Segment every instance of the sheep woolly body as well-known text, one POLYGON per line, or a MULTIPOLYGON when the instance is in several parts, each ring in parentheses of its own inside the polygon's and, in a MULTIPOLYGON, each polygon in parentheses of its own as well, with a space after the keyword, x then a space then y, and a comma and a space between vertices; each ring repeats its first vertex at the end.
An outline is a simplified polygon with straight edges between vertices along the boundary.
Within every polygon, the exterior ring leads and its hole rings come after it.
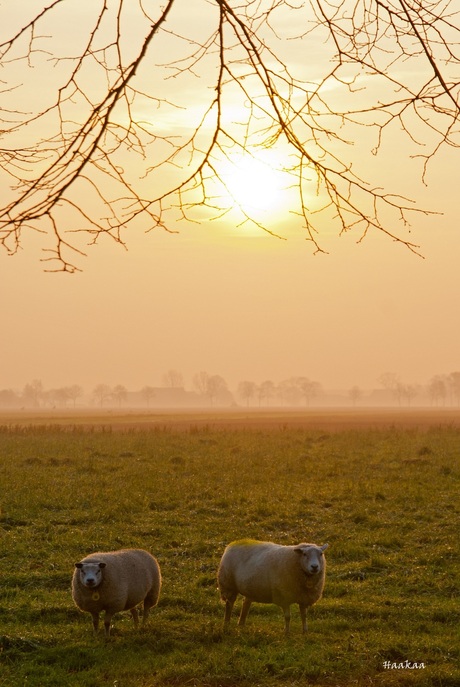
POLYGON ((323 553, 329 545, 318 546, 305 543, 288 546, 250 540, 242 540, 229 544, 223 554, 218 573, 218 582, 222 600, 226 602, 225 623, 229 623, 234 603, 239 592, 244 598, 239 622, 239 626, 244 624, 252 602, 276 604, 283 609, 285 620, 285 633, 289 634, 290 622, 290 605, 297 602, 300 610, 303 632, 307 632, 306 609, 320 599, 324 588, 326 563, 323 553), (316 570, 312 568, 312 564, 317 566, 316 570))
POLYGON ((138 623, 138 613, 136 607, 143 601, 143 625, 147 620, 150 609, 157 604, 161 586, 161 575, 158 563, 149 552, 139 549, 125 549, 117 551, 93 553, 76 563, 72 581, 72 595, 75 603, 80 610, 88 612, 92 615, 94 632, 97 632, 99 624, 99 613, 105 611, 104 625, 106 637, 110 635, 110 625, 112 617, 115 613, 129 609, 137 627, 138 623))

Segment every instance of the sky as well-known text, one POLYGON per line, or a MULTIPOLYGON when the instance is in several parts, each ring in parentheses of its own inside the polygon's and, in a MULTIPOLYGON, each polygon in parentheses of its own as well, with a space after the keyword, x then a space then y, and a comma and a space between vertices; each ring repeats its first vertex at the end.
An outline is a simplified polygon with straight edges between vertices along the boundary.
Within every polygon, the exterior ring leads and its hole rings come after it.
MULTIPOLYGON (((323 246, 328 253, 315 254, 312 245, 297 231, 284 240, 263 233, 239 229, 226 220, 179 224, 177 235, 158 230, 146 234, 137 231, 128 241, 128 250, 106 239, 89 248, 76 274, 46 273, 41 252, 41 236, 31 237, 14 257, 0 251, 0 285, 2 296, 0 351, 0 389, 21 389, 33 379, 40 379, 46 389, 79 383, 87 392, 98 384, 122 384, 130 390, 161 385, 164 373, 173 368, 182 372, 186 388, 191 388, 193 375, 200 371, 221 375, 232 389, 242 380, 278 382, 293 376, 304 376, 320 383, 325 389, 378 388, 381 374, 392 371, 406 383, 426 383, 435 375, 460 370, 460 325, 457 305, 460 292, 458 209, 458 152, 445 150, 431 168, 426 187, 416 179, 413 162, 401 156, 400 141, 396 138, 388 144, 382 164, 384 179, 401 182, 404 190, 415 195, 420 205, 441 214, 413 216, 411 239, 420 246, 421 258, 387 237, 371 234, 358 244, 356 235, 324 231, 323 246)), ((288 226, 294 222, 288 208, 279 205, 279 221, 288 226)), ((267 179, 261 201, 268 205, 272 193, 267 179)))

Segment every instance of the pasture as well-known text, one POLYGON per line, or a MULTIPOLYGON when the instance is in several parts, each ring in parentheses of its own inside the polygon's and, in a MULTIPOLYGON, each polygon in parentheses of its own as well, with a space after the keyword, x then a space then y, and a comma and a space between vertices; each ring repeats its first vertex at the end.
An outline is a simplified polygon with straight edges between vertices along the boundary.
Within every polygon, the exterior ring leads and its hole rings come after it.
POLYGON ((388 686, 454 687, 460 684, 459 590, 460 430, 449 422, 404 427, 386 423, 328 427, 290 422, 287 417, 262 423, 244 421, 220 422, 193 418, 154 423, 68 417, 0 421, 0 564, 0 687, 155 687, 172 685, 209 687, 388 686), (309 634, 302 636, 298 607, 292 606, 291 637, 283 637, 283 614, 277 606, 253 604, 244 630, 235 626, 242 599, 236 602, 235 616, 228 631, 223 631, 223 608, 217 591, 216 570, 226 543, 245 536, 287 544, 308 541, 328 544, 326 589, 322 600, 308 612, 309 634), (146 548, 157 557, 163 573, 163 592, 146 628, 135 631, 129 612, 116 615, 111 639, 93 638, 90 616, 75 609, 69 590, 74 563, 90 552, 124 547, 146 548))

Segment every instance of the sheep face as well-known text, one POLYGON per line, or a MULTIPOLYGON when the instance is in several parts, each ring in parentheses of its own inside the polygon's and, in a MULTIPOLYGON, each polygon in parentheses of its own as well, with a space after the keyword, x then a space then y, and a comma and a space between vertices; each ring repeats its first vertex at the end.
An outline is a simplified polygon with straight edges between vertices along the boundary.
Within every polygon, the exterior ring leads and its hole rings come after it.
POLYGON ((309 545, 304 544, 297 547, 293 550, 300 556, 300 561, 301 567, 305 574, 310 575, 315 575, 322 574, 324 569, 324 552, 328 546, 327 544, 321 546, 309 545))
POLYGON ((101 562, 87 563, 80 563, 75 563, 75 567, 79 570, 79 578, 82 585, 88 588, 95 588, 99 586, 102 581, 102 570, 106 567, 106 563, 101 562))

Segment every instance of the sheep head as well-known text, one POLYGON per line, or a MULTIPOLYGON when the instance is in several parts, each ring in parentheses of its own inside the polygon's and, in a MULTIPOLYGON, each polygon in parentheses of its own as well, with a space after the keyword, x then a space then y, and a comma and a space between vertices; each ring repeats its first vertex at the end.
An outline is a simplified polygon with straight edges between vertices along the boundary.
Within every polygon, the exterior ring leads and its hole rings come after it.
POLYGON ((80 562, 75 564, 75 566, 79 571, 79 578, 82 585, 88 588, 96 588, 102 583, 102 570, 106 567, 106 563, 102 562, 86 562, 84 563, 80 562))
POLYGON ((306 575, 318 575, 323 573, 325 565, 324 552, 328 547, 328 543, 320 546, 309 544, 300 544, 293 549, 299 555, 301 568, 306 575))

